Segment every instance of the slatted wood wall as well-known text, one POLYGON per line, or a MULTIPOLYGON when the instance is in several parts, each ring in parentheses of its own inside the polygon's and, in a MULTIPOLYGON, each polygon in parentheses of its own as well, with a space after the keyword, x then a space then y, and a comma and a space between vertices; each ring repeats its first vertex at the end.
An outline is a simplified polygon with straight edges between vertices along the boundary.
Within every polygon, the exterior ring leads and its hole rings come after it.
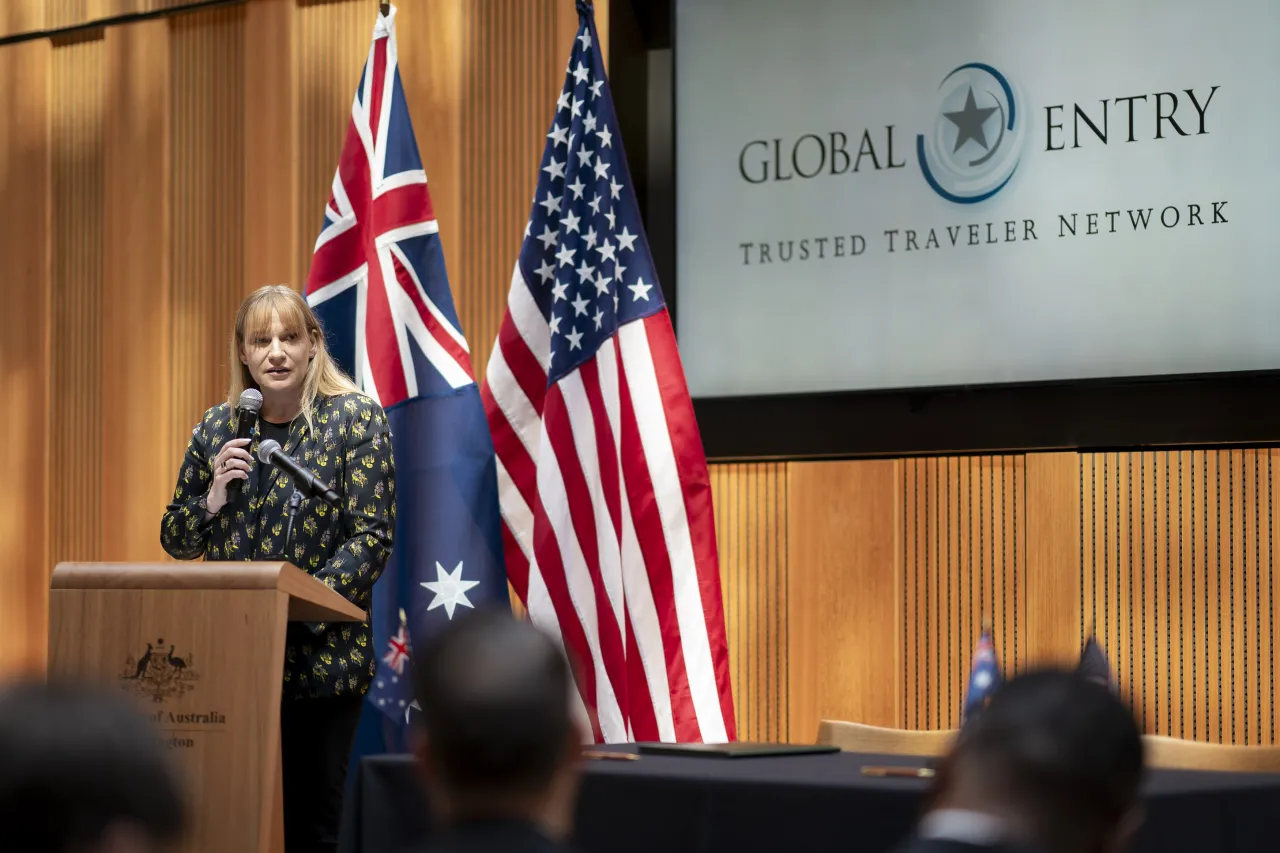
POLYGON ((997 655, 1011 676, 1025 665, 1025 598, 1026 590, 1025 459, 1020 456, 975 456, 902 460, 898 464, 902 502, 902 560, 899 568, 903 581, 899 634, 904 664, 902 671, 902 710, 898 724, 908 728, 934 729, 956 727, 961 719, 963 692, 956 688, 967 680, 976 636, 985 622, 992 626, 997 655))
POLYGON ((788 684, 789 634, 787 599, 788 563, 787 468, 786 464, 720 464, 711 469, 713 500, 717 520, 717 537, 727 635, 731 650, 731 676, 739 738, 746 740, 770 741, 787 740, 789 721, 788 684))
POLYGON ((51 359, 51 386, 62 391, 51 396, 50 440, 51 480, 50 535, 56 559, 86 559, 102 550, 102 443, 85 439, 84 426, 101 422, 104 403, 103 350, 105 152, 101 144, 103 125, 105 43, 100 30, 75 40, 55 41, 51 56, 52 187, 52 314, 50 321, 58 355, 51 359))
POLYGON ((905 728, 944 729, 958 727, 974 647, 983 622, 991 623, 1001 667, 1007 678, 1043 662, 1073 665, 1090 630, 1106 650, 1119 691, 1147 732, 1203 741, 1269 745, 1275 741, 1275 600, 1280 591, 1272 553, 1280 484, 1273 451, 1265 450, 1069 453, 838 462, 714 466, 712 473, 735 694, 743 737, 773 737, 772 718, 793 741, 812 741, 819 719, 834 718, 905 728), (760 648, 777 637, 778 662, 760 648))
POLYGON ((1276 649, 1274 643, 1276 579, 1273 552, 1278 467, 1270 450, 1094 453, 1080 456, 1081 506, 1080 631, 1092 626, 1109 652, 1121 691, 1150 732, 1216 742, 1248 744, 1275 743, 1274 681, 1276 649))

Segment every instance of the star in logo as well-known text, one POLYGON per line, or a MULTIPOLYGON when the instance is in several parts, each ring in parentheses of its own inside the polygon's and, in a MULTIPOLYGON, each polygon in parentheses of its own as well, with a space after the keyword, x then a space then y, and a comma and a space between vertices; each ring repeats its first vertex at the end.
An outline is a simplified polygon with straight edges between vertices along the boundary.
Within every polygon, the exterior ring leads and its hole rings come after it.
POLYGON ((435 594, 427 609, 430 611, 442 606, 446 609, 447 617, 451 620, 458 605, 474 608, 465 592, 479 585, 479 582, 462 580, 463 563, 459 562, 452 572, 446 572, 438 561, 436 562, 437 580, 433 582, 422 582, 421 585, 435 594))
POLYGON ((994 107, 979 108, 976 103, 973 89, 970 85, 963 110, 944 113, 945 117, 955 125, 958 131, 953 153, 958 152, 967 141, 972 140, 978 143, 985 151, 989 149, 984 130, 985 123, 998 109, 994 107))

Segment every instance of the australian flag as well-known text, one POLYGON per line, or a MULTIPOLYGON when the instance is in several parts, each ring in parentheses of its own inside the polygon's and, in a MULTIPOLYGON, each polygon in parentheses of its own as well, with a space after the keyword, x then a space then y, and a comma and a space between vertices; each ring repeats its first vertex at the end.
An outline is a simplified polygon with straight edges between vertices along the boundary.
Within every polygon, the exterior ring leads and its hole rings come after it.
POLYGON ((377 668, 356 754, 371 752, 369 730, 382 729, 382 749, 400 751, 413 706, 412 665, 414 647, 461 612, 490 604, 509 608, 499 513, 495 456, 468 349, 451 294, 437 224, 398 69, 394 6, 374 24, 373 39, 354 100, 344 143, 305 288, 305 297, 321 320, 333 357, 388 412, 396 470, 397 516, 393 555, 374 591, 372 617, 377 668))
POLYGON ((991 629, 983 628, 973 658, 964 708, 964 716, 967 721, 983 709, 1002 682, 1002 678, 994 648, 991 629))

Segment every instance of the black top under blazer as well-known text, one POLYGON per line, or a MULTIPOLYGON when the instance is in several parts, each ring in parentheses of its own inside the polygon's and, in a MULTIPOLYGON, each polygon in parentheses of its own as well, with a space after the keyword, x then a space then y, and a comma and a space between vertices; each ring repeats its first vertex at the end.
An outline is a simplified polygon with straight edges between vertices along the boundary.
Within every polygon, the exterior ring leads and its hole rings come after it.
MULTIPOLYGON (((331 587, 357 606, 369 611, 373 587, 391 554, 395 524, 395 475, 389 427, 382 407, 363 394, 352 393, 318 400, 312 411, 313 430, 301 414, 291 422, 284 450, 342 496, 341 512, 318 499, 305 498, 295 519, 288 555, 285 551, 286 507, 293 488, 288 475, 276 468, 259 484, 254 472, 215 517, 206 520, 202 502, 212 482, 214 459, 224 444, 235 436, 227 402, 209 409, 192 432, 172 499, 161 522, 161 544, 174 558, 219 561, 289 561, 331 587)), ((288 630, 283 691, 285 698, 311 698, 366 694, 377 662, 368 620, 362 624, 291 623, 288 630)), ((249 449, 255 459, 260 432, 255 426, 249 449)))

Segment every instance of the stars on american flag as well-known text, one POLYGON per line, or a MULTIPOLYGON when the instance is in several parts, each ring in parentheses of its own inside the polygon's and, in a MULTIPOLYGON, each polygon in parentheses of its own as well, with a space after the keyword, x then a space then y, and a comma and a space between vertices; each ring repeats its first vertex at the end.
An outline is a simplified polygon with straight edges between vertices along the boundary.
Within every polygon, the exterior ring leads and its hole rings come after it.
POLYGON ((643 231, 626 170, 615 146, 616 121, 610 100, 604 96, 604 79, 597 79, 593 39, 585 28, 581 30, 566 72, 565 86, 559 96, 539 174, 533 216, 528 225, 520 262, 551 336, 549 381, 553 382, 589 358, 624 323, 662 309, 662 299, 652 283, 657 280, 645 247, 637 244, 643 231))

